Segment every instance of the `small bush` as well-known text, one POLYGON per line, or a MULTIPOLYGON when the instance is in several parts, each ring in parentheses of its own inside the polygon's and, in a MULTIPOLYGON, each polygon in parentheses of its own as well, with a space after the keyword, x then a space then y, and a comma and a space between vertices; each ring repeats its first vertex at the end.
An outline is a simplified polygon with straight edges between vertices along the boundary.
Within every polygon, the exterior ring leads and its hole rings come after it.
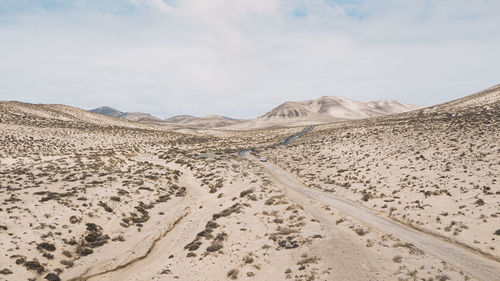
POLYGON ((230 270, 227 274, 227 277, 231 279, 232 280, 236 280, 238 277, 238 273, 240 272, 236 269, 234 269, 230 270))

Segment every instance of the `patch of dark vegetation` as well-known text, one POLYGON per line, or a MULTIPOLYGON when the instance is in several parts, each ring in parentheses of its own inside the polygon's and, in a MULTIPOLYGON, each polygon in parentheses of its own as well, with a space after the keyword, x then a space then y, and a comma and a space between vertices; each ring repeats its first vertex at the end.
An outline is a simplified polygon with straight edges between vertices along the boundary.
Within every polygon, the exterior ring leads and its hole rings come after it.
POLYGON ((176 197, 184 197, 186 194, 186 187, 181 187, 175 194, 176 197))
POLYGON ((78 190, 74 189, 73 190, 69 192, 65 192, 61 193, 44 191, 35 192, 34 195, 46 195, 40 199, 39 202, 45 202, 50 200, 62 198, 72 196, 76 194, 78 190))
POLYGON ((170 199, 170 195, 161 195, 157 200, 157 202, 166 202, 170 199))
POLYGON ((445 281, 450 280, 452 279, 448 276, 443 274, 436 276, 436 280, 441 281, 445 281))
POLYGON ((28 261, 24 263, 24 265, 26 269, 35 271, 39 274, 43 273, 45 270, 45 269, 38 261, 34 260, 30 261, 28 261))
POLYGON ((479 206, 483 206, 485 203, 483 199, 477 199, 475 202, 475 204, 479 206))
POLYGON ((46 280, 53 281, 59 281, 61 280, 59 276, 57 274, 53 273, 48 273, 45 277, 46 280))
POLYGON ((12 273, 12 271, 6 268, 5 268, 1 270, 0 269, 0 274, 5 275, 13 274, 12 273))
POLYGON ((240 272, 236 269, 234 269, 230 270, 227 274, 227 277, 232 280, 236 280, 238 277, 238 273, 240 272))
POLYGON ((300 257, 302 258, 297 262, 297 265, 304 266, 311 264, 317 263, 318 259, 319 260, 321 259, 318 257, 310 257, 306 254, 304 254, 300 257))
POLYGON ((242 208, 241 204, 237 203, 236 203, 230 207, 226 209, 225 209, 219 213, 215 214, 213 214, 213 220, 217 220, 219 218, 228 216, 232 214, 233 213, 237 213, 241 212, 241 208, 242 208))
POLYGON ((366 202, 370 200, 372 198, 372 194, 370 193, 365 193, 362 197, 361 199, 366 202))
POLYGON ((100 201, 99 201, 98 205, 104 208, 105 211, 108 212, 112 213, 113 211, 113 209, 107 205, 107 203, 100 201))
POLYGON ((196 257, 197 256, 195 252, 188 252, 187 257, 196 257))
POLYGON ((42 256, 48 259, 53 259, 54 257, 54 255, 49 253, 43 253, 43 255, 42 256))
POLYGON ((404 247, 409 249, 409 253, 415 255, 423 255, 424 253, 421 249, 417 248, 414 244, 410 243, 397 243, 392 247, 404 247))
POLYGON ((81 256, 85 256, 89 255, 93 253, 93 250, 89 248, 82 246, 78 246, 76 252, 81 256))
POLYGON ((253 193, 254 190, 253 189, 249 189, 244 191, 243 190, 240 194, 241 199, 242 198, 248 195, 249 194, 253 193))
POLYGON ((73 261, 69 260, 62 260, 59 262, 67 268, 68 268, 72 267, 74 265, 73 261))
POLYGON ((71 224, 73 224, 80 223, 82 219, 77 217, 77 216, 74 215, 69 218, 71 224))
POLYGON ((223 248, 223 245, 220 243, 215 243, 211 245, 206 248, 206 251, 209 252, 215 252, 223 248))
POLYGON ((44 250, 49 251, 55 251, 56 249, 55 245, 51 243, 45 242, 43 242, 37 245, 37 249, 40 251, 44 250))
POLYGON ((13 257, 17 259, 16 260, 15 262, 18 266, 20 264, 24 264, 26 261, 26 257, 23 256, 19 257, 15 256, 17 257, 13 257))
POLYGON ((254 260, 251 254, 250 254, 246 256, 243 260, 246 264, 250 264, 254 262, 254 260))
POLYGON ((87 233, 84 237, 83 245, 87 247, 94 248, 99 247, 107 243, 110 238, 108 235, 106 235, 102 234, 102 228, 99 226, 93 223, 88 223, 86 224, 87 228, 87 233))
MULTIPOLYGON (((102 228, 94 223, 86 223, 86 231, 80 243, 73 241, 66 242, 67 244, 71 244, 73 245, 78 244, 76 252, 79 256, 86 256, 91 254, 94 252, 93 248, 100 247, 107 243, 110 238, 108 235, 102 233, 102 228)), ((72 256, 69 252, 64 255, 67 256, 72 256)))
POLYGON ((274 233, 270 234, 269 239, 277 243, 280 248, 289 249, 293 249, 299 247, 299 243, 297 240, 297 236, 298 230, 293 229, 285 227, 278 226, 277 231, 274 233))
POLYGON ((276 205, 289 203, 283 198, 286 196, 282 195, 276 195, 271 197, 264 202, 265 205, 276 205))
POLYGON ((201 245, 203 243, 199 241, 199 238, 196 239, 185 246, 184 249, 188 250, 189 251, 193 251, 197 250, 201 245))
POLYGON ((68 250, 64 250, 62 253, 63 255, 69 258, 73 257, 72 256, 72 255, 68 250))
POLYGON ((183 248, 189 251, 195 251, 200 247, 202 243, 200 240, 202 238, 209 240, 213 238, 212 232, 215 229, 220 226, 216 223, 217 222, 210 220, 212 221, 208 221, 205 227, 205 229, 197 234, 195 239, 183 248))
POLYGON ((363 236, 367 234, 368 232, 369 234, 369 230, 367 230, 361 227, 358 227, 354 229, 355 233, 361 236, 363 236))

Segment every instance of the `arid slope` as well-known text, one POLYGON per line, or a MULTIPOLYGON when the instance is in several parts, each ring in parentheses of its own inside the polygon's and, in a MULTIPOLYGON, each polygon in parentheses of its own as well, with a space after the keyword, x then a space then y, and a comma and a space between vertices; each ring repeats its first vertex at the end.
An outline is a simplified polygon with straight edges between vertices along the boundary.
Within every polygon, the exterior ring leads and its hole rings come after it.
POLYGON ((479 93, 448 103, 412 112, 370 119, 318 126, 310 133, 288 146, 268 150, 263 153, 312 188, 317 188, 360 203, 367 207, 384 213, 390 217, 427 232, 433 233, 486 254, 493 259, 500 260, 500 177, 500 149, 498 145, 500 138, 500 86, 495 86, 479 93))

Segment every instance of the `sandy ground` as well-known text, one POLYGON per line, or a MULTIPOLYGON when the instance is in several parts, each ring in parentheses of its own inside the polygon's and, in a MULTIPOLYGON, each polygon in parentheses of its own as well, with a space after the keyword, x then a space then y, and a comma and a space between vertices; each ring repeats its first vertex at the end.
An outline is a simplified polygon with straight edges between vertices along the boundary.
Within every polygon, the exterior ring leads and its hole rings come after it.
MULTIPOLYGON (((300 196, 313 199, 342 212, 370 227, 403 241, 408 245, 411 244, 414 250, 420 252, 421 254, 426 253, 482 280, 500 280, 500 268, 496 261, 489 259, 460 246, 442 239, 438 237, 426 234, 372 211, 356 203, 319 190, 312 189, 305 186, 301 183, 292 175, 270 162, 261 163, 277 182, 280 182, 284 187, 298 192, 300 196)), ((245 156, 258 162, 257 157, 250 157, 247 152, 245 156)))
POLYGON ((349 199, 366 207, 382 213, 413 228, 437 235, 455 243, 479 252, 493 260, 500 261, 500 227, 499 198, 500 194, 499 173, 500 169, 498 141, 500 137, 500 87, 496 87, 464 99, 421 111, 382 118, 340 123, 315 127, 313 131, 290 145, 259 152, 295 176, 309 187, 325 191, 339 197, 349 199))
POLYGON ((442 118, 436 110, 404 119, 373 119, 318 127, 286 146, 272 146, 304 128, 278 128, 255 131, 169 131, 164 128, 105 117, 64 106, 0 103, 0 280, 436 280, 472 280, 472 277, 405 240, 386 233, 347 213, 288 188, 256 162, 237 156, 239 149, 251 147, 273 147, 261 152, 311 187, 348 198, 394 219, 423 228, 475 248, 492 257, 498 256, 498 195, 498 150, 494 142, 498 137, 498 104, 472 114, 442 118))

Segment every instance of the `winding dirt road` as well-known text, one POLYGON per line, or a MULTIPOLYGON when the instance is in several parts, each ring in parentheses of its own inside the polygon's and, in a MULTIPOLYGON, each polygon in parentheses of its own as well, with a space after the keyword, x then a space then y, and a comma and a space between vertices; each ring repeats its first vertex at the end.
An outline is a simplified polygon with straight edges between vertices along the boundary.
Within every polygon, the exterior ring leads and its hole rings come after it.
MULTIPOLYGON (((296 191, 311 199, 319 201, 345 213, 381 232, 392 235, 404 241, 412 243, 427 254, 431 255, 439 259, 477 279, 487 281, 500 280, 500 263, 464 248, 434 236, 419 231, 404 225, 364 207, 354 202, 328 194, 324 192, 308 188, 292 175, 271 162, 260 162, 277 182, 285 187, 296 191)), ((248 151, 242 151, 241 156, 254 161, 260 161, 253 156, 249 155, 248 151)))

